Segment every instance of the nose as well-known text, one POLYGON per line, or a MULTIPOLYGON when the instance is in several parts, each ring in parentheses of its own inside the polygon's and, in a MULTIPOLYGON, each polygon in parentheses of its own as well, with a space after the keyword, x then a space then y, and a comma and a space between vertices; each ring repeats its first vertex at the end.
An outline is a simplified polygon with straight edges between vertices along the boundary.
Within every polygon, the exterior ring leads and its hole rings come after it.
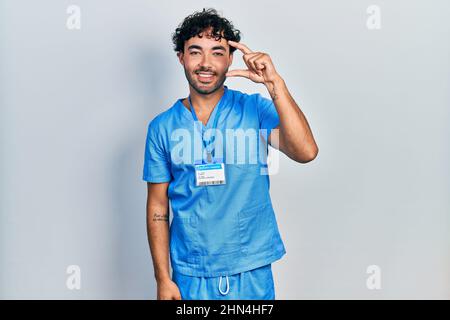
POLYGON ((201 70, 206 70, 204 71, 211 69, 212 66, 210 62, 210 58, 208 54, 204 54, 203 56, 202 54, 202 58, 200 62, 199 66, 201 70))

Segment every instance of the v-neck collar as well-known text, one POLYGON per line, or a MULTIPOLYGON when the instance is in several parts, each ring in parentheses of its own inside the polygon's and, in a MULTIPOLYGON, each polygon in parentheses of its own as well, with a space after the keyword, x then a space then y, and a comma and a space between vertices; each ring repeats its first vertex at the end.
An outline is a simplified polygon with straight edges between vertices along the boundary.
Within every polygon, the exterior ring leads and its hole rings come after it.
MULTIPOLYGON (((219 107, 222 108, 226 105, 226 100, 228 97, 228 93, 229 89, 225 84, 224 86, 224 92, 221 98, 215 106, 209 117, 208 121, 207 121, 206 125, 202 123, 204 122, 199 121, 204 128, 210 128, 212 125, 215 116, 218 111, 219 107)), ((177 102, 183 110, 183 115, 189 119, 190 121, 194 122, 194 119, 191 112, 183 103, 183 98, 179 98, 177 102)))

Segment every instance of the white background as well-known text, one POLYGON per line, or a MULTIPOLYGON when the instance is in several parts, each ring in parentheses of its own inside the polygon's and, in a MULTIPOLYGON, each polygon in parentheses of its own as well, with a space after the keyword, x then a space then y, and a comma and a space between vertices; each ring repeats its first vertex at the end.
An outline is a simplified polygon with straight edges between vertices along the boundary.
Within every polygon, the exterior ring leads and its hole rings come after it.
MULTIPOLYGON (((271 177, 271 194, 287 255, 273 265, 277 299, 333 299, 450 298, 450 214, 449 188, 450 26, 448 1, 233 1, 122 1, 52 0, 32 1, 2 0, 0 10, 0 126, 1 130, 0 187, 0 298, 112 299, 117 298, 155 299, 156 289, 145 227, 146 183, 141 180, 146 130, 149 121, 188 93, 188 85, 171 43, 171 34, 184 17, 205 7, 215 7, 242 31, 242 41, 253 50, 268 53, 309 122, 320 150, 317 158, 309 164, 298 164, 281 154, 280 172, 271 177), (68 290, 66 269, 70 264, 81 267, 81 290, 68 290), (73 4, 81 7, 81 30, 68 30, 66 8, 73 4), (366 286, 368 265, 378 265, 381 269, 381 290, 369 290, 366 286), (369 5, 378 5, 381 10, 381 30, 369 30, 366 25, 369 5)), ((246 93, 259 92, 268 97, 265 87, 245 79, 230 79, 224 84, 246 93)), ((241 53, 235 52, 234 67, 243 67, 241 53)))

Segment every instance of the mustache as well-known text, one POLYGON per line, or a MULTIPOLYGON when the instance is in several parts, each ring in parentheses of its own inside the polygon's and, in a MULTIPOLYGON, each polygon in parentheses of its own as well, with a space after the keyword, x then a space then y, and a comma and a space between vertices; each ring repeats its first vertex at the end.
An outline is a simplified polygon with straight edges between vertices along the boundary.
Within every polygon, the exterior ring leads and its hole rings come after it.
POLYGON ((208 70, 204 69, 198 69, 200 70, 196 70, 195 73, 206 72, 207 72, 211 73, 216 74, 213 70, 209 69, 208 70))

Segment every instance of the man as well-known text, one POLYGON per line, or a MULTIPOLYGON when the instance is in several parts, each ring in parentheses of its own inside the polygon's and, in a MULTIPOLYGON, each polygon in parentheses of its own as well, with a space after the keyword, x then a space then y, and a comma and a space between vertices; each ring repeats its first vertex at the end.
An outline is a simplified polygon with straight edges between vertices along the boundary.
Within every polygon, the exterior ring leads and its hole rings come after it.
POLYGON ((186 17, 173 36, 176 52, 189 84, 189 97, 177 101, 172 107, 155 117, 148 126, 143 175, 143 179, 148 182, 147 217, 148 235, 157 286, 157 299, 276 299, 271 264, 286 253, 277 225, 269 193, 269 176, 263 173, 265 165, 249 159, 266 155, 268 143, 298 163, 306 163, 317 157, 318 149, 306 119, 290 94, 284 81, 275 68, 268 54, 251 50, 240 42, 240 34, 227 19, 220 17, 213 8, 186 17), (225 78, 238 76, 265 85, 272 100, 263 97, 259 94, 246 94, 224 86, 225 78), (253 133, 245 137, 266 149, 256 149, 254 145, 236 154, 233 147, 235 140, 243 131, 253 133), (247 70, 228 70, 232 63, 234 50, 242 51, 247 70), (169 228, 169 200, 172 208, 173 218, 169 228), (192 137, 200 139, 200 149, 192 137), (174 271, 170 277, 169 260, 174 271), (245 153, 245 162, 237 160, 245 153), (223 145, 223 132, 227 138, 223 145))

